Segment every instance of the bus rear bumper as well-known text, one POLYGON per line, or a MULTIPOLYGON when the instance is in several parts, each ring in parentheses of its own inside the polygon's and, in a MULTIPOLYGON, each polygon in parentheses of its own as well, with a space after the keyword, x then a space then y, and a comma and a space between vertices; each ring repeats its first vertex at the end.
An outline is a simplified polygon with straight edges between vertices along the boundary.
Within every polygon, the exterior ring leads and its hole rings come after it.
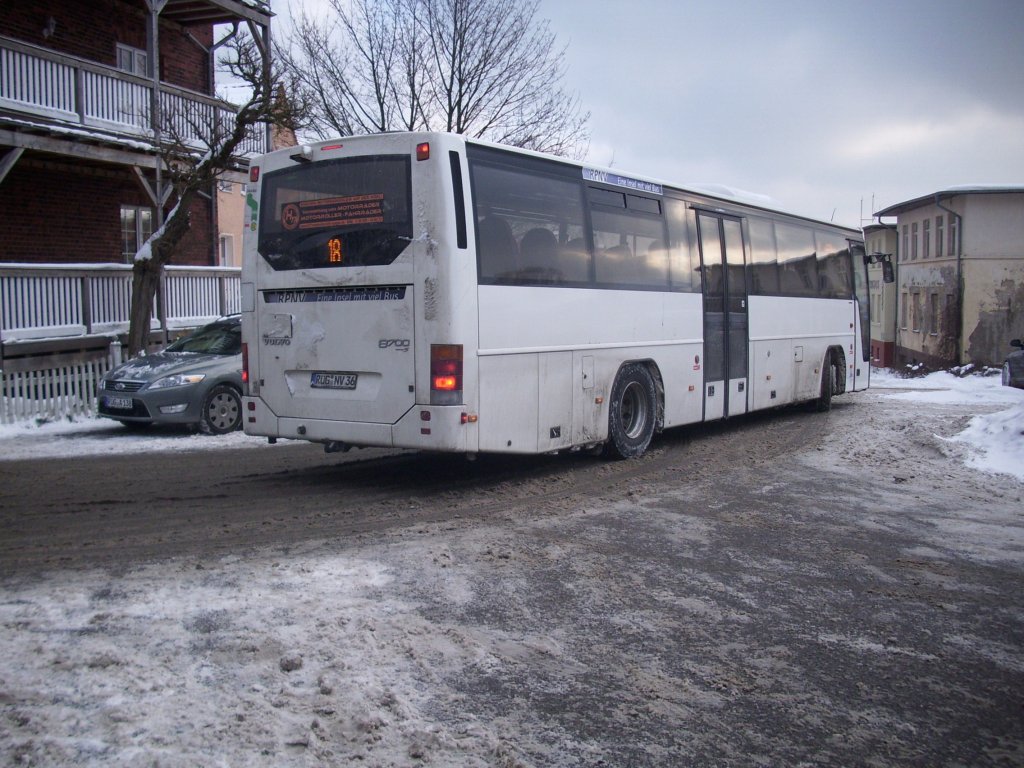
POLYGON ((396 424, 278 417, 258 398, 247 397, 242 400, 245 416, 243 421, 245 434, 277 438, 307 440, 313 442, 345 444, 354 447, 390 447, 452 452, 476 452, 477 431, 475 418, 470 420, 462 406, 414 406, 396 424))

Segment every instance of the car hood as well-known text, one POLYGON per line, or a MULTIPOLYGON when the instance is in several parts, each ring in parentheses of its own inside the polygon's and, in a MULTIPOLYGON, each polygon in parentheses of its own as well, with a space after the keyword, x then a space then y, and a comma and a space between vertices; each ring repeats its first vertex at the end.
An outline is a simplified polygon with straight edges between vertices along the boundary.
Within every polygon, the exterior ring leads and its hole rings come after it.
POLYGON ((207 372, 215 368, 230 367, 231 362, 237 360, 237 368, 241 367, 241 355, 221 355, 173 352, 159 352, 130 360, 110 371, 105 378, 112 380, 124 380, 150 382, 168 375, 197 372, 207 372))

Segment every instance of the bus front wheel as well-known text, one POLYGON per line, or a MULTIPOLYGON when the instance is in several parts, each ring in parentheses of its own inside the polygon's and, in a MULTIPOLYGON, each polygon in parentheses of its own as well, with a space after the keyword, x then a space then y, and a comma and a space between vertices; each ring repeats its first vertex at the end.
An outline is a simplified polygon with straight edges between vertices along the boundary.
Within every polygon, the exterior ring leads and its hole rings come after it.
POLYGON ((819 396, 816 400, 812 401, 812 405, 817 412, 828 412, 831 408, 832 402, 832 398, 836 390, 835 380, 837 375, 836 367, 833 360, 833 356, 831 352, 826 354, 824 365, 822 368, 819 396))
POLYGON ((621 368, 613 385, 609 407, 609 438, 604 448, 604 456, 616 458, 633 458, 642 455, 649 445, 656 427, 656 408, 657 396, 655 383, 647 367, 641 364, 634 363, 621 368))

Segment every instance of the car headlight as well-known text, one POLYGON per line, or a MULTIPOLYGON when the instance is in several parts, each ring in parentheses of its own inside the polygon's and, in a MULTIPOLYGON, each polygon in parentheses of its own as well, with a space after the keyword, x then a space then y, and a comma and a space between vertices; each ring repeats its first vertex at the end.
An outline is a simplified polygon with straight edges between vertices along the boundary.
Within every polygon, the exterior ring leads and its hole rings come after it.
POLYGON ((179 374, 160 378, 149 385, 149 390, 184 386, 198 383, 205 379, 205 374, 179 374))

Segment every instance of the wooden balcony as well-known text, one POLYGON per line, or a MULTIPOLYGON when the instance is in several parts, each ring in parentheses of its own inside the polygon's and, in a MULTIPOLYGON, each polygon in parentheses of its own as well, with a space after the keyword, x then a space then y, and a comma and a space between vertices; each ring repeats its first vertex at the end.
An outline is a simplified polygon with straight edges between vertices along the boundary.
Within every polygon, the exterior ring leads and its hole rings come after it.
MULTIPOLYGON (((4 118, 0 131, 49 134, 81 142, 115 148, 117 158, 123 159, 125 151, 154 155, 158 141, 152 123, 156 98, 162 115, 161 135, 164 143, 176 138, 197 151, 205 151, 203 136, 230 131, 234 123, 236 108, 227 102, 165 83, 155 89, 152 81, 83 59, 58 53, 0 35, 0 118, 4 118)), ((244 143, 240 154, 243 158, 267 151, 266 132, 261 125, 244 143)))

